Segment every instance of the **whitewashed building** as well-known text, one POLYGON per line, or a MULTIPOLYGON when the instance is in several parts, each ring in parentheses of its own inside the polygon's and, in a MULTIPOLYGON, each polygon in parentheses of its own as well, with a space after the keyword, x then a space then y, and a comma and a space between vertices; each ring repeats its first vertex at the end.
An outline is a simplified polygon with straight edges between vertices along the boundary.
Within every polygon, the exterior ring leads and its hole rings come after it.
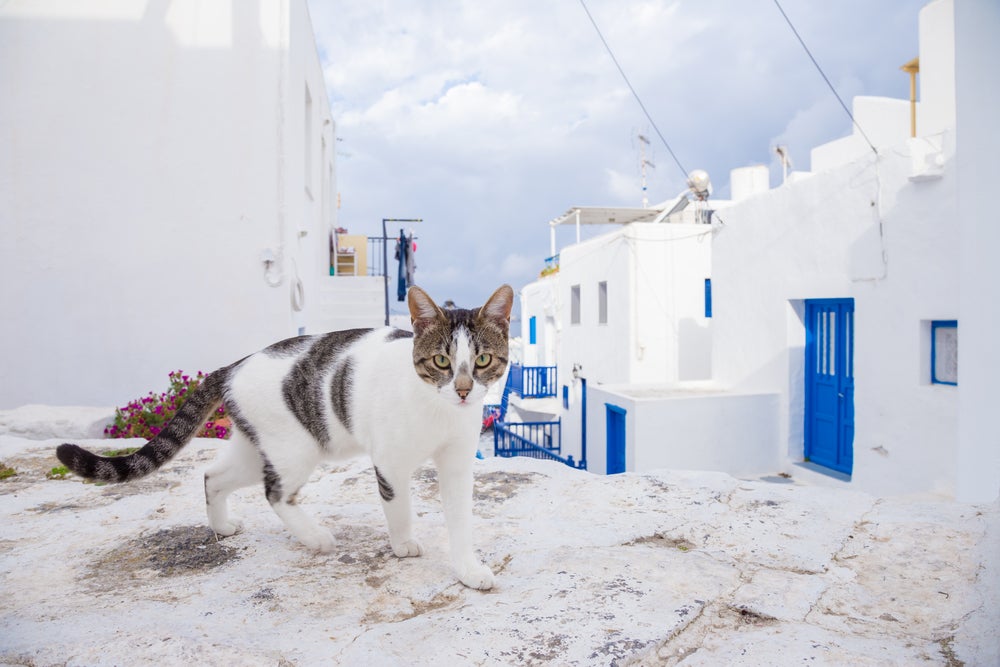
MULTIPOLYGON (((583 451, 583 378, 592 386, 665 382, 673 384, 711 379, 711 323, 708 310, 712 226, 704 203, 683 194, 672 200, 648 209, 575 207, 550 223, 551 229, 563 224, 590 225, 620 224, 611 232, 565 247, 552 262, 554 271, 521 290, 522 352, 525 366, 557 366, 559 384, 553 414, 561 414, 563 452, 594 467, 592 450, 583 451)), ((539 401, 514 399, 514 407, 535 410, 539 401)), ((712 202, 714 208, 724 208, 728 202, 712 202)))
POLYGON ((305 0, 120 2, 92 2, 11 0, 0 5, 0 128, 0 282, 2 286, 0 409, 28 403, 114 405, 165 387, 170 370, 212 370, 282 338, 325 328, 318 288, 330 270, 330 232, 335 223, 334 125, 305 0))
MULTIPOLYGON (((599 473, 660 467, 720 469, 740 476, 785 472, 800 476, 819 471, 854 488, 880 493, 926 492, 967 500, 990 501, 1000 492, 1000 437, 991 425, 1000 361, 995 333, 1000 325, 1000 267, 994 258, 1000 245, 990 203, 1000 139, 990 112, 1000 101, 1000 83, 990 69, 1000 55, 1000 7, 986 0, 935 0, 920 12, 920 97, 914 104, 915 128, 911 126, 911 101, 856 98, 853 114, 876 150, 858 133, 812 150, 812 173, 798 174, 776 189, 737 196, 711 231, 711 381, 694 383, 664 365, 653 380, 611 375, 600 362, 607 346, 598 337, 574 344, 572 328, 557 328, 560 370, 587 354, 578 375, 588 380, 586 425, 588 469, 599 473)), ((545 299, 563 313, 573 279, 557 274, 545 299)), ((587 257, 593 281, 616 254, 609 245, 587 257)), ((675 344, 682 354, 680 316, 668 309, 667 351, 675 344)), ((627 326, 604 336, 637 356, 627 326)), ((649 287, 634 280, 624 299, 649 302, 649 287)), ((704 277, 703 272, 677 265, 679 285, 704 277)), ((541 289, 537 283, 521 292, 529 302, 541 289)), ((561 258, 584 251, 564 248, 561 258)), ((563 423, 576 421, 568 411, 563 423)))

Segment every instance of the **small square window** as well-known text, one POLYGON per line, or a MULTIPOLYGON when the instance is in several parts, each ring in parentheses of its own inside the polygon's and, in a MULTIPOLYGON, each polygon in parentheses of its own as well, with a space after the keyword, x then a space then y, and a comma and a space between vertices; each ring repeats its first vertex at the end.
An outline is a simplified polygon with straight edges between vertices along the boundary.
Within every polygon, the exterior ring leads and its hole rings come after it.
POLYGON ((936 384, 957 385, 958 344, 957 321, 953 320, 931 322, 931 383, 936 384))
POLYGON ((573 285, 571 288, 571 324, 580 324, 581 318, 581 304, 580 285, 573 285))
POLYGON ((598 283, 598 294, 599 300, 598 304, 599 324, 608 324, 607 282, 603 281, 598 283))

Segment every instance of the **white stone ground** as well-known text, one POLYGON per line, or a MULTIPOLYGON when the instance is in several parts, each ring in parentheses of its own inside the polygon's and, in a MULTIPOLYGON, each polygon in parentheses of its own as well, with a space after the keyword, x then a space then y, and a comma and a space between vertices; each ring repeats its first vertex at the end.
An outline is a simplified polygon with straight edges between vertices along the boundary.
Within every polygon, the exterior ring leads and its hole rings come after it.
POLYGON ((233 508, 246 522, 246 532, 218 542, 205 526, 201 473, 224 441, 195 440, 161 472, 129 486, 101 486, 47 478, 58 442, 73 438, 95 449, 136 443, 92 439, 99 413, 37 408, 0 412, 0 460, 19 474, 0 482, 0 665, 504 665, 508 664, 779 665, 1000 665, 1000 505, 974 506, 925 499, 887 498, 792 483, 738 480, 723 474, 663 472, 599 477, 557 464, 523 459, 488 459, 477 464, 476 531, 480 553, 497 573, 497 587, 485 594, 459 585, 446 562, 446 536, 432 467, 418 472, 413 489, 417 533, 427 552, 423 558, 399 560, 389 550, 373 472, 364 460, 326 468, 306 487, 300 504, 330 526, 339 542, 332 555, 314 556, 291 539, 256 488, 236 494, 233 508))

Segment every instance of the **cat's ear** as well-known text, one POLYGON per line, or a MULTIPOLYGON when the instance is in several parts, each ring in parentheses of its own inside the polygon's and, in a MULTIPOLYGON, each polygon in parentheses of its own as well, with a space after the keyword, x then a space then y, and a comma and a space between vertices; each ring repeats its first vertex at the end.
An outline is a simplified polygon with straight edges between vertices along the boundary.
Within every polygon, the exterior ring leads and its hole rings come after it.
POLYGON ((479 310, 479 316, 487 318, 492 320, 504 327, 509 325, 514 296, 513 290, 510 286, 505 284, 496 290, 479 310))
POLYGON ((415 333, 419 335, 431 325, 444 317, 442 312, 426 292, 416 286, 412 286, 408 292, 407 300, 411 316, 411 321, 415 333))

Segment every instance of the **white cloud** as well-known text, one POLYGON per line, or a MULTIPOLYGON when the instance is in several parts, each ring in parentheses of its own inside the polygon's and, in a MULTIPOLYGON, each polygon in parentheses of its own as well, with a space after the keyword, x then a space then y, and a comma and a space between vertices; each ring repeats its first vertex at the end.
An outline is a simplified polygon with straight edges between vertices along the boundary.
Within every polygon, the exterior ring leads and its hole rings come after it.
MULTIPOLYGON (((578 2, 542 3, 532 0, 454 0, 418 4, 402 0, 309 0, 343 152, 353 156, 338 163, 338 187, 343 194, 342 224, 375 235, 381 216, 422 216, 420 272, 461 304, 497 280, 532 280, 528 258, 548 255, 548 220, 575 204, 640 205, 642 196, 634 131, 651 129, 578 2)), ((673 0, 585 0, 643 102, 686 169, 706 168, 721 195, 731 168, 770 160, 776 139, 791 146, 797 166, 805 169, 810 145, 847 132, 850 125, 773 4, 706 0, 692 4, 673 0)), ((916 13, 926 0, 815 2, 807 0, 782 0, 785 9, 848 103, 851 94, 906 96, 908 83, 897 67, 916 54, 916 13)), ((652 149, 657 167, 648 174, 650 202, 664 201, 682 188, 684 175, 654 134, 652 149)))
POLYGON ((536 256, 528 256, 518 253, 513 253, 507 255, 503 260, 500 269, 500 278, 509 281, 517 279, 523 279, 527 275, 539 272, 543 266, 536 256))

